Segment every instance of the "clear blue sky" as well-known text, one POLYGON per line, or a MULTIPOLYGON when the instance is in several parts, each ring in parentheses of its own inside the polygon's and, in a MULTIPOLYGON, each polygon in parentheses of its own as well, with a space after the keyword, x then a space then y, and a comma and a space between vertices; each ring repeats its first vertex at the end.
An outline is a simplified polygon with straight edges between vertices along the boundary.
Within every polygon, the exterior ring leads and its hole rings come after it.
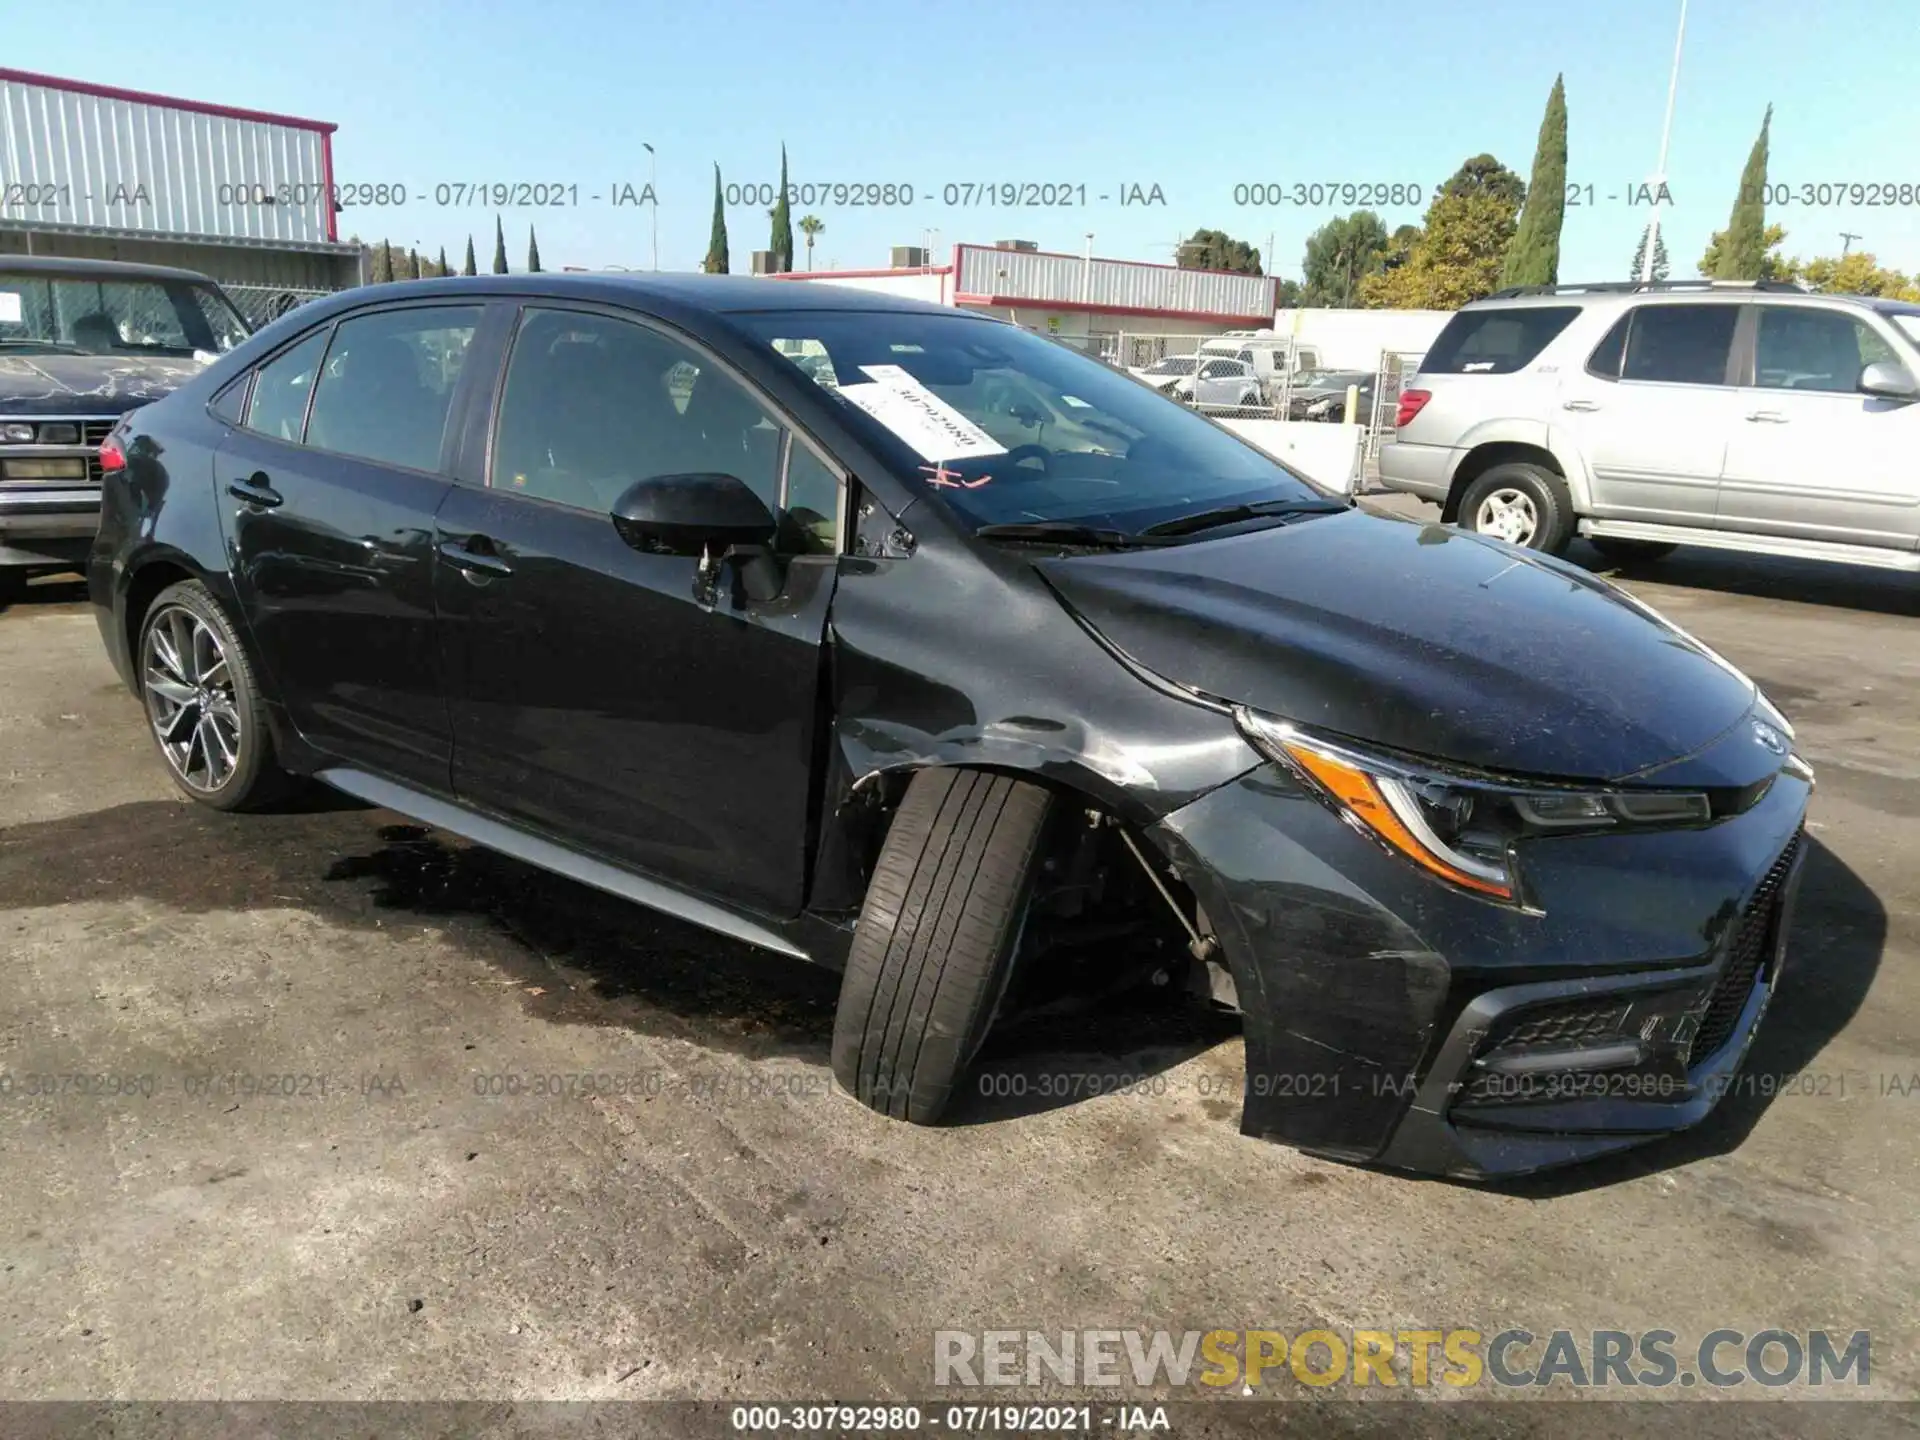
MULTIPOLYGON (((1078 254, 1092 230, 1096 255, 1168 261, 1175 237, 1207 225, 1274 249, 1271 269, 1297 278, 1304 239, 1333 209, 1236 207, 1232 188, 1241 181, 1438 183, 1467 155, 1488 150, 1525 176, 1552 78, 1564 71, 1570 112, 1569 182, 1594 187, 1596 204, 1567 211, 1561 275, 1573 279, 1623 275, 1647 214, 1626 196, 1655 169, 1679 0, 1594 0, 1575 6, 1508 0, 1369 6, 1287 3, 1205 6, 1151 0, 970 0, 938 5, 902 0, 696 0, 678 5, 610 0, 329 0, 297 5, 89 0, 83 7, 17 0, 0 4, 6 65, 336 122, 336 179, 400 183, 426 203, 343 214, 341 230, 458 255, 470 232, 486 268, 494 210, 436 208, 431 192, 442 181, 548 181, 579 186, 579 206, 505 212, 509 258, 520 269, 533 222, 546 267, 650 264, 651 215, 587 198, 648 177, 644 140, 657 147, 661 268, 694 268, 707 245, 715 161, 729 181, 774 182, 784 139, 794 180, 908 183, 918 202, 886 210, 812 206, 825 222, 816 265, 884 266, 889 244, 1023 238, 1078 254), (1001 180, 1085 184, 1090 204, 1063 210, 945 207, 942 185, 1001 180), (1120 206, 1121 186, 1161 186, 1166 205, 1120 206)), ((1674 202, 1664 219, 1676 277, 1689 276, 1710 232, 1725 225, 1739 173, 1767 103, 1773 104, 1771 181, 1920 183, 1920 93, 1896 3, 1830 0, 1817 7, 1766 0, 1692 0, 1668 171, 1674 202)), ((1839 254, 1843 230, 1895 268, 1920 270, 1920 205, 1772 207, 1792 254, 1839 254)), ((767 244, 767 214, 757 205, 728 212, 734 269, 767 244)), ((1419 218, 1409 207, 1383 214, 1389 227, 1419 218)))

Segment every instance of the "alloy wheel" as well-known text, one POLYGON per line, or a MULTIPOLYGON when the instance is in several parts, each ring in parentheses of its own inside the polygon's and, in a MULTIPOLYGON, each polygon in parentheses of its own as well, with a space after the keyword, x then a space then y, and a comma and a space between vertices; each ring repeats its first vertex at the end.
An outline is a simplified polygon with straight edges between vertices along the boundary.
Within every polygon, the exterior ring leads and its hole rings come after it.
POLYGON ((1475 512, 1474 527, 1476 532, 1490 535, 1511 544, 1523 546, 1530 544, 1538 532, 1539 524, 1538 509, 1532 497, 1516 487, 1503 487, 1487 495, 1475 512))
POLYGON ((150 720, 161 749, 174 773, 192 790, 210 794, 228 783, 240 761, 244 737, 229 658, 219 634, 199 615, 184 606, 170 605, 154 616, 147 629, 142 656, 143 688, 150 720))

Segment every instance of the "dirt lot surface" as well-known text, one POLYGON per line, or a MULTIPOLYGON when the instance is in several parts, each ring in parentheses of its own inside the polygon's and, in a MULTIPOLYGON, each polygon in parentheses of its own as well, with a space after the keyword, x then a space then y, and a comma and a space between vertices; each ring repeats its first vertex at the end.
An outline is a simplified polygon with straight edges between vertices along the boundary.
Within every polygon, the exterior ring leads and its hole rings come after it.
MULTIPOLYGON (((935 1330, 1431 1328, 1674 1330, 1681 1356, 1713 1329, 1872 1332, 1872 1397, 1920 1397, 1920 589, 1910 578, 1686 552, 1625 575, 1632 588, 1750 672, 1793 718, 1821 781, 1787 981, 1749 1064, 1756 1078, 1698 1131, 1616 1162, 1493 1190, 1346 1169, 1236 1134, 1241 1053, 1230 1026, 1137 1004, 999 1036, 986 1063, 989 1090, 1059 1073, 1149 1077, 1137 1092, 1070 1099, 972 1096, 950 1126, 915 1130, 868 1113, 828 1083, 833 977, 727 943, 372 810, 321 800, 299 813, 229 818, 177 800, 75 586, 44 586, 0 615, 0 1380, 0 1399, 929 1399, 935 1330)), ((1352 1395, 1287 1382, 1280 1391, 1341 1431, 1352 1395)), ((1506 1429, 1511 1406, 1475 1410, 1489 1429, 1506 1429)))

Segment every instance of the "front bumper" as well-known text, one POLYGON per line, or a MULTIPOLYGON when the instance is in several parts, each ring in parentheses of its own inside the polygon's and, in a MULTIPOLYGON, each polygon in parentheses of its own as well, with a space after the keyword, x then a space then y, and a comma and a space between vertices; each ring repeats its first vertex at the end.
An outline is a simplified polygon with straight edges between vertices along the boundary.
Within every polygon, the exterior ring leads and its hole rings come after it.
POLYGON ((1808 782, 1784 770, 1752 809, 1703 828, 1532 840, 1521 859, 1541 913, 1527 913, 1446 888, 1342 821, 1277 765, 1266 765, 1167 817, 1149 833, 1192 888, 1227 957, 1243 1012, 1248 1065, 1242 1131, 1346 1161, 1473 1178, 1520 1174, 1625 1148, 1697 1123, 1714 1107, 1743 1058, 1776 985, 1803 861, 1808 782))
POLYGON ((43 565, 50 562, 69 563, 83 559, 100 520, 100 491, 97 484, 45 485, 0 483, 0 566, 43 565))

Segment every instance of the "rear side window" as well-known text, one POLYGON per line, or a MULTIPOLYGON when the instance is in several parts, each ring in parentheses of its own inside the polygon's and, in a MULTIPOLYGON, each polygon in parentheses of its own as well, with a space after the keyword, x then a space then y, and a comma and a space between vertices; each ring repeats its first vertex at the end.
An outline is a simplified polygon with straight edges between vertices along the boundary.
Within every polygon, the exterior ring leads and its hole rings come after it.
POLYGON ((1419 366, 1426 374, 1506 374, 1515 372, 1532 363, 1542 351, 1580 312, 1578 307, 1523 307, 1458 312, 1446 325, 1419 366))
POLYGON ((245 421, 248 428, 284 441, 299 443, 308 405, 329 333, 324 328, 280 354, 259 371, 254 383, 245 421))
POLYGON ((1704 305, 1667 304, 1637 306, 1630 314, 1620 378, 1626 380, 1705 385, 1724 385, 1739 307, 1728 304, 1704 305))
POLYGON ((478 306, 460 307, 410 307, 360 316, 338 325, 320 377, 308 426, 307 444, 334 452, 418 470, 438 470, 446 425, 462 361, 481 314, 478 306))

